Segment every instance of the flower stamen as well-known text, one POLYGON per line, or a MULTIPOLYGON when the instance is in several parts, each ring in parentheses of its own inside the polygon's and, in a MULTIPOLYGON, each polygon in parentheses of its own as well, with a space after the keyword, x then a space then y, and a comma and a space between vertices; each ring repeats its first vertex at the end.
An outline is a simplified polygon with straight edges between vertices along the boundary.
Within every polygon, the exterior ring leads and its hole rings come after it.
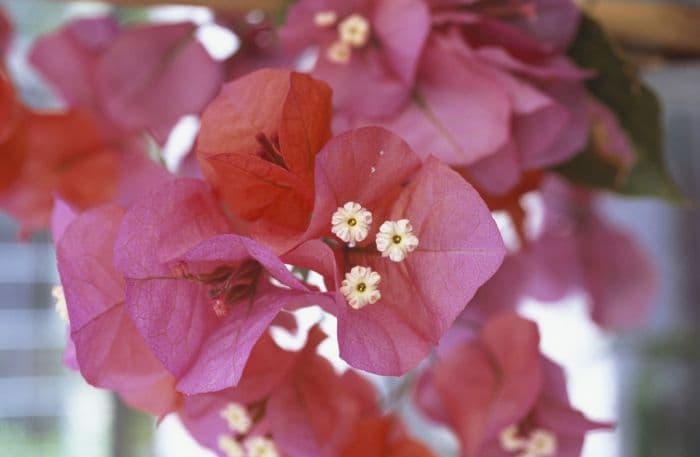
POLYGON ((245 406, 237 403, 232 402, 227 404, 225 408, 220 413, 220 417, 225 419, 230 430, 238 434, 246 434, 250 429, 252 425, 252 420, 245 406))
POLYGON ((338 30, 340 41, 356 48, 360 48, 366 45, 369 40, 370 34, 370 23, 364 16, 357 14, 352 14, 343 20, 338 26, 338 30))
POLYGON ((279 457, 279 453, 273 441, 267 438, 260 436, 254 436, 256 437, 251 437, 245 440, 244 445, 247 452, 247 457, 279 457))
POLYGON ((370 226, 372 222, 372 213, 355 202, 347 202, 342 207, 338 207, 332 216, 331 221, 333 233, 344 242, 348 243, 349 247, 353 247, 359 242, 363 241, 368 235, 370 226))
POLYGON ((341 41, 336 41, 328 47, 326 54, 327 58, 332 62, 339 64, 345 64, 350 61, 352 53, 351 47, 348 44, 341 41))
POLYGON ((346 299, 350 307, 357 309, 361 309, 367 305, 376 303, 381 297, 381 293, 378 288, 378 284, 381 282, 381 276, 369 267, 359 266, 355 266, 346 274, 344 279, 341 284, 340 291, 346 299))
POLYGON ((234 438, 225 435, 221 435, 218 439, 218 445, 220 450, 228 457, 245 457, 245 453, 242 446, 234 438))
POLYGON ((376 245, 379 252, 381 252, 383 257, 387 257, 394 262, 402 262, 408 255, 408 254, 416 249, 419 243, 418 239, 413 233, 413 229, 408 219, 401 219, 397 221, 386 221, 380 226, 379 231, 376 236, 376 245))

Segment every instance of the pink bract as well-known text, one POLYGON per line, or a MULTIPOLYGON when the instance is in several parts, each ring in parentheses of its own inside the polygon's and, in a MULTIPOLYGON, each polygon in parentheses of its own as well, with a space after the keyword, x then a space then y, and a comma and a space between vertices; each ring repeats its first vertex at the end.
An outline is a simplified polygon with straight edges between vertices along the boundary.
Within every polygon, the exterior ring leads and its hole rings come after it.
POLYGON ((221 65, 212 59, 195 37, 195 25, 190 23, 152 25, 123 28, 111 17, 77 20, 57 32, 43 37, 35 44, 30 57, 32 63, 54 86, 67 103, 90 111, 100 122, 106 136, 113 137, 136 131, 149 130, 162 140, 182 115, 198 113, 215 94, 221 84, 223 75, 221 65))
POLYGON ((286 25, 279 31, 282 41, 291 51, 300 51, 307 47, 315 45, 319 47, 319 56, 312 74, 329 83, 334 90, 334 107, 350 115, 368 116, 373 118, 390 115, 410 98, 418 61, 430 28, 429 10, 422 0, 304 0, 291 7, 286 25), (369 23, 369 34, 366 44, 352 49, 352 55, 347 62, 333 62, 328 57, 329 46, 340 41, 338 27, 345 19, 357 14, 369 23), (337 19, 329 26, 320 26, 315 23, 316 15, 333 11, 337 19))
POLYGON ((414 397, 420 408, 432 419, 448 426, 457 434, 462 446, 460 455, 464 457, 506 457, 516 455, 515 451, 506 451, 501 447, 500 436, 503 430, 515 424, 523 435, 535 428, 542 428, 556 436, 558 448, 555 455, 565 457, 577 457, 586 431, 608 426, 586 420, 583 415, 571 407, 566 394, 566 386, 562 371, 539 353, 539 334, 535 325, 511 312, 504 312, 489 318, 479 332, 474 329, 474 336, 463 339, 461 343, 453 345, 420 379, 414 397))
POLYGON ((403 140, 383 128, 367 127, 339 135, 328 143, 316 159, 316 196, 313 215, 304 240, 326 239, 327 246, 311 241, 300 246, 297 250, 313 249, 314 255, 307 255, 308 264, 299 263, 324 275, 329 289, 334 292, 336 304, 330 311, 337 315, 341 356, 354 367, 380 374, 395 375, 405 373, 426 356, 478 289, 499 267, 505 252, 500 235, 488 209, 475 190, 456 173, 436 159, 429 159, 424 165, 403 140), (409 219, 420 244, 403 262, 397 263, 381 256, 374 245, 375 236, 382 221, 409 219), (338 290, 343 275, 357 265, 370 267, 381 275, 381 300, 361 309, 352 309, 338 290), (373 213, 373 222, 366 239, 350 249, 331 233, 331 215, 347 202, 357 202, 373 213))
POLYGON ((283 307, 295 308, 313 299, 308 288, 298 281, 276 256, 253 240, 229 233, 229 225, 214 196, 204 182, 190 179, 179 179, 159 187, 134 204, 124 216, 115 247, 115 262, 126 278, 128 310, 137 326, 156 355, 178 381, 178 390, 189 394, 218 390, 235 385, 239 380, 252 347, 283 307), (281 283, 282 288, 272 284, 273 279, 281 283))
POLYGON ((129 316, 125 306, 125 281, 112 262, 112 250, 119 222, 124 210, 113 205, 106 205, 85 212, 68 225, 58 243, 57 252, 59 270, 68 308, 71 332, 71 339, 75 346, 75 358, 81 373, 86 380, 96 386, 117 391, 128 404, 156 415, 161 416, 173 410, 178 397, 174 389, 175 381, 151 352, 129 316))

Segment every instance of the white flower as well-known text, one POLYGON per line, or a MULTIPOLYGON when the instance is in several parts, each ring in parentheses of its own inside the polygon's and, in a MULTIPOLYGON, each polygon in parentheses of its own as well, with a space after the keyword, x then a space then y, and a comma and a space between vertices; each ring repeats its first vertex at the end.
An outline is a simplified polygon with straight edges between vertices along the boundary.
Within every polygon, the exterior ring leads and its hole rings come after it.
POLYGON ((57 285, 52 288, 51 293, 55 300, 55 311, 64 322, 69 323, 69 318, 65 296, 63 288, 61 285, 57 285))
POLYGON ((340 41, 336 41, 327 48, 326 55, 329 61, 340 64, 344 64, 350 61, 352 53, 351 47, 347 44, 340 41))
POLYGON ((245 453, 242 446, 234 439, 231 436, 221 435, 218 439, 218 445, 220 450, 228 457, 245 457, 245 453))
POLYGON ((226 420, 230 430, 239 434, 244 434, 248 432, 252 425, 252 421, 245 406, 237 403, 227 403, 225 408, 220 413, 220 417, 226 420))
POLYGON ((527 451, 535 457, 550 457, 555 455, 557 448, 557 440, 555 435, 548 431, 540 429, 536 429, 530 433, 529 440, 527 447, 527 451))
POLYGON ((518 429, 516 425, 512 425, 502 430, 499 436, 499 441, 502 449, 508 452, 512 452, 520 450, 525 449, 528 441, 518 436, 518 429))
POLYGON ((314 24, 319 27, 329 27, 334 25, 337 21, 337 15, 335 11, 329 10, 327 11, 323 11, 317 12, 314 16, 314 24))
POLYGON ((512 425, 503 429, 499 436, 499 441, 502 449, 508 452, 522 451, 515 456, 518 457, 553 457, 557 449, 557 443, 556 436, 552 433, 546 430, 538 429, 531 431, 527 437, 519 435, 518 428, 516 425, 512 425))
POLYGON ((355 309, 360 309, 369 304, 374 304, 382 297, 378 287, 382 277, 376 272, 369 267, 359 266, 355 266, 346 274, 344 279, 341 284, 340 291, 344 296, 351 307, 355 309))
POLYGON ((247 457, 279 457, 279 453, 272 440, 266 438, 261 436, 254 436, 256 437, 251 437, 245 440, 244 445, 247 452, 247 457))
POLYGON ((368 235, 370 226, 372 222, 372 213, 364 208, 359 203, 353 202, 347 202, 333 213, 331 220, 332 228, 332 232, 351 247, 355 246, 357 242, 363 241, 368 235))
POLYGON ((381 252, 383 257, 389 257, 389 259, 395 262, 403 261, 409 253, 415 250, 419 243, 418 238, 413 234, 412 227, 408 219, 401 219, 397 221, 386 221, 380 226, 379 231, 376 236, 376 245, 379 252, 381 252))
POLYGON ((356 48, 363 47, 369 41, 370 33, 370 23, 366 18, 358 14, 353 14, 344 19, 338 26, 338 30, 340 41, 356 48))

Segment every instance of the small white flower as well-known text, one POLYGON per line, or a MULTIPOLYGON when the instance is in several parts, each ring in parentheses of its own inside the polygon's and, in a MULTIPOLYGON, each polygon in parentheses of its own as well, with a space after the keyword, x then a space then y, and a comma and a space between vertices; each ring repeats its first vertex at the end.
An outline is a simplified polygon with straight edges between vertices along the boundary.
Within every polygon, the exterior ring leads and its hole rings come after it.
POLYGON ((555 435, 548 431, 540 429, 536 429, 530 433, 527 449, 528 453, 536 457, 551 457, 555 455, 557 448, 557 440, 555 435))
POLYGON ((370 23, 366 18, 358 14, 353 14, 344 19, 338 26, 338 30, 340 41, 354 47, 359 48, 367 44, 370 36, 370 23))
POLYGON ((279 457, 279 453, 272 440, 261 436, 254 436, 256 437, 251 437, 245 440, 244 445, 247 452, 247 457, 279 457))
POLYGON ((59 316, 64 322, 69 323, 69 318, 65 296, 63 288, 61 285, 57 285, 52 288, 51 293, 56 301, 54 307, 56 312, 59 316))
POLYGON ((227 403, 225 408, 220 413, 220 417, 226 420, 229 428, 232 431, 239 434, 244 434, 248 432, 252 425, 252 421, 245 406, 237 403, 227 403))
POLYGON ((363 241, 368 235, 370 226, 372 222, 372 213, 364 208, 359 203, 353 202, 347 202, 333 213, 331 220, 332 228, 332 232, 351 247, 355 246, 357 242, 363 241))
POLYGON ((370 267, 356 266, 347 274, 341 284, 340 291, 353 309, 360 309, 369 304, 374 304, 381 298, 381 294, 378 288, 381 278, 378 272, 374 272, 370 267))
POLYGON ((245 453, 243 447, 233 438, 229 436, 225 435, 221 435, 218 439, 218 445, 220 450, 225 453, 227 457, 245 457, 245 453))
POLYGON ((314 16, 314 24, 319 27, 329 27, 334 25, 337 21, 337 15, 335 11, 329 10, 327 11, 323 11, 317 12, 314 16))
POLYGON ((404 260, 410 252, 414 251, 419 243, 418 238, 413 234, 412 227, 408 219, 401 219, 397 221, 386 221, 380 226, 379 231, 376 236, 376 245, 379 252, 381 252, 383 257, 387 257, 394 262, 400 262, 404 260))
POLYGON ((512 452, 522 450, 527 447, 528 441, 523 438, 518 436, 518 429, 516 425, 512 425, 502 430, 499 436, 499 441, 502 449, 508 452, 512 452))
POLYGON ((329 61, 340 64, 344 64, 350 61, 352 53, 351 47, 347 44, 340 41, 336 41, 329 46, 326 52, 326 55, 329 61))

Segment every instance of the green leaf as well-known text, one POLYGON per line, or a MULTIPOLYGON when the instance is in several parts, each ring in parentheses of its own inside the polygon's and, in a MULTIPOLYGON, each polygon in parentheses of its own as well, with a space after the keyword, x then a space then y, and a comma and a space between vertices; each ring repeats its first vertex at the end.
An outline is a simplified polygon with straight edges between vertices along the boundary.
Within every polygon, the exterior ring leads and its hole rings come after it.
POLYGON ((625 194, 643 196, 656 196, 679 202, 685 200, 670 175, 664 161, 662 124, 659 104, 653 92, 642 83, 636 68, 620 56, 602 28, 592 19, 584 15, 576 39, 569 52, 570 57, 581 67, 595 71, 595 76, 586 82, 589 92, 612 111, 630 138, 636 154, 636 160, 629 171, 621 172, 619 165, 611 161, 608 155, 598 153, 593 135, 586 149, 570 161, 558 167, 557 171, 576 183, 593 187, 606 189, 625 194))

